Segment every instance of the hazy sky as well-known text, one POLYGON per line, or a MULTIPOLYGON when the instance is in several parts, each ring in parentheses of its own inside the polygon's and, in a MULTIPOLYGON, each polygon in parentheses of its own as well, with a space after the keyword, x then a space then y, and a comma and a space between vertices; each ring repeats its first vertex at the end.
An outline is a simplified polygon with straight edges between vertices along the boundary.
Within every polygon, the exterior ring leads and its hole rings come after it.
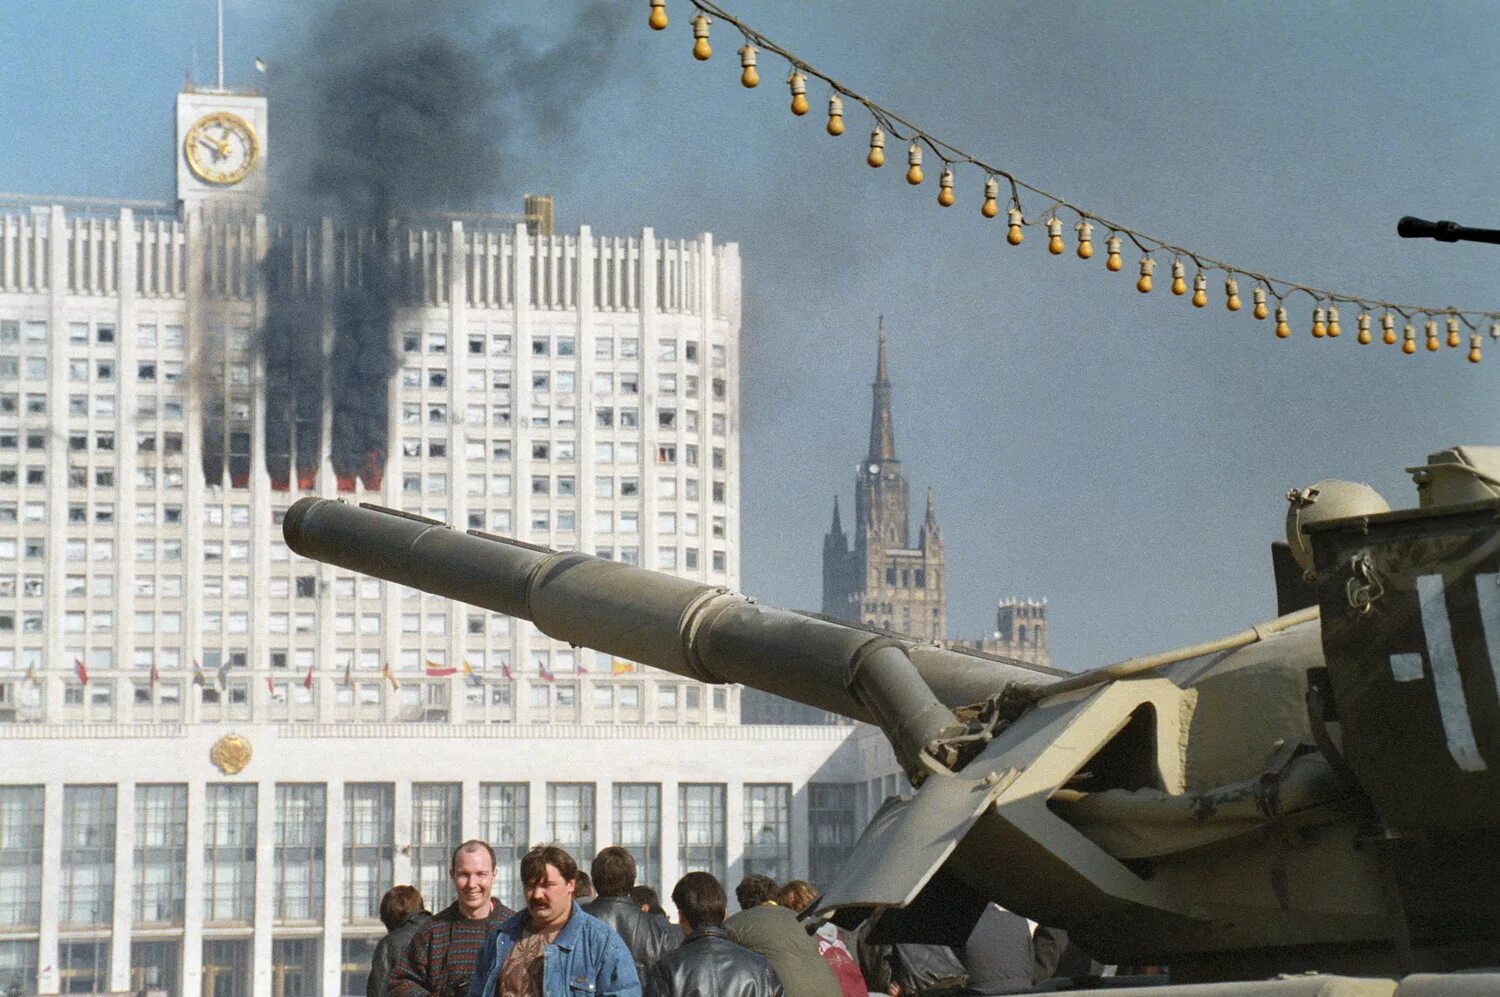
MULTIPOLYGON (((1041 230, 1016 249, 1004 244, 1004 223, 979 217, 981 175, 959 171, 957 207, 938 209, 935 164, 919 189, 902 182, 902 149, 878 172, 863 165, 870 119, 851 106, 841 139, 823 133, 825 90, 814 82, 806 119, 789 115, 785 65, 763 53, 760 89, 739 87, 738 38, 716 25, 712 61, 693 61, 689 5, 669 0, 670 29, 650 32, 645 0, 620 4, 613 68, 601 73, 592 53, 558 87, 583 93, 571 136, 515 131, 500 209, 515 210, 522 192, 553 192, 562 228, 689 236, 705 230, 740 245, 744 267, 743 588, 768 603, 817 609, 820 547, 835 492, 849 509, 854 471, 866 445, 877 314, 884 314, 890 345, 898 451, 912 485, 914 511, 931 484, 949 555, 949 632, 974 637, 992 625, 997 595, 1047 596, 1056 662, 1076 668, 1218 635, 1274 615, 1268 544, 1281 536, 1285 490, 1331 476, 1370 481, 1396 506, 1415 504, 1405 467, 1452 443, 1500 443, 1500 342, 1474 367, 1457 350, 1405 357, 1394 347, 1356 345, 1351 312, 1337 342, 1311 340, 1306 299, 1293 306, 1294 338, 1278 342, 1265 322, 1224 310, 1219 276, 1202 311, 1167 293, 1166 259, 1150 297, 1134 292, 1135 257, 1122 273, 1047 252, 1041 230)), ((1494 4, 1140 2, 844 3, 726 0, 726 6, 787 49, 950 142, 1095 212, 1233 264, 1348 293, 1437 307, 1500 308, 1500 248, 1398 241, 1393 227, 1403 213, 1500 228, 1494 181, 1500 174, 1500 22, 1494 4)), ((172 194, 171 104, 185 74, 213 79, 212 0, 11 0, 0 5, 7 60, 0 114, 0 191, 165 199, 172 194)), ((291 59, 312 4, 287 0, 230 0, 227 6, 229 82, 255 83, 252 58, 291 59)), ((495 3, 468 20, 508 25, 541 47, 568 33, 571 3, 495 3)), ((273 86, 271 160, 277 143, 273 86)))

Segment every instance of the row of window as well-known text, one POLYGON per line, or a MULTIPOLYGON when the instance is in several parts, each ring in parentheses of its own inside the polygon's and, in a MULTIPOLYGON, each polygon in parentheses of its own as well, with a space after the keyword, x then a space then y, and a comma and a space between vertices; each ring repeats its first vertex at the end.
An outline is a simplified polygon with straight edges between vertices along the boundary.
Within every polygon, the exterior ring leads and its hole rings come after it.
MULTIPOLYGON (((640 358, 640 342, 638 337, 601 337, 594 338, 594 357, 598 360, 633 360, 640 358)), ((402 353, 410 354, 425 352, 439 355, 448 353, 449 337, 447 333, 426 333, 409 331, 401 334, 402 353)), ((531 357, 537 358, 577 356, 577 346, 575 337, 561 335, 554 337, 535 335, 530 338, 531 357)), ((493 334, 487 344, 485 336, 475 333, 467 336, 467 351, 471 355, 512 356, 515 348, 511 334, 493 334)), ((679 341, 674 337, 658 338, 656 358, 659 362, 677 362, 679 354, 679 341)), ((687 362, 699 362, 701 345, 693 339, 680 343, 682 359, 687 362)), ((711 364, 716 367, 725 367, 727 360, 725 346, 713 344, 710 349, 711 364)))
MULTIPOLYGON (((67 398, 67 415, 73 417, 92 416, 113 419, 116 415, 116 396, 112 394, 69 394, 67 398)), ((140 419, 153 419, 159 416, 170 421, 183 419, 184 403, 182 396, 172 395, 159 398, 154 394, 142 394, 137 397, 136 417, 140 419)), ((45 416, 48 412, 46 393, 28 393, 22 396, 14 392, 0 392, 0 417, 21 414, 24 399, 24 414, 31 416, 45 416)), ((242 418, 249 419, 248 405, 242 418)))
MULTIPOLYGON (((43 787, 0 785, 0 929, 38 929, 43 887, 57 891, 60 928, 72 930, 108 927, 117 902, 129 904, 131 923, 143 926, 181 926, 185 919, 187 832, 190 819, 203 824, 202 921, 215 925, 249 925, 254 919, 258 825, 256 784, 208 783, 201 814, 190 814, 186 784, 139 784, 135 787, 130 896, 115 897, 116 786, 72 784, 63 788, 59 882, 43 883, 43 787)), ((541 836, 586 862, 602 843, 622 844, 636 856, 639 882, 661 887, 661 784, 652 783, 611 784, 613 823, 607 843, 600 841, 595 819, 596 783, 552 782, 545 784, 541 836)), ((327 786, 316 783, 277 783, 272 811, 272 918, 281 923, 314 923, 323 919, 327 786)), ((342 905, 345 924, 377 920, 380 898, 394 881, 394 783, 347 783, 343 788, 342 905)), ((411 814, 402 853, 411 859, 411 881, 434 906, 452 893, 447 874, 452 849, 461 841, 461 783, 411 783, 411 814)), ((497 852, 496 894, 510 907, 522 905, 518 861, 531 842, 530 789, 528 783, 483 783, 477 801, 479 833, 497 852)), ((781 881, 791 877, 791 785, 745 783, 739 843, 746 874, 762 873, 781 881)), ((724 880, 728 864, 727 784, 682 783, 678 784, 677 863, 681 870, 703 869, 724 880)), ((853 840, 855 786, 813 783, 809 816, 814 882, 824 882, 853 840)))

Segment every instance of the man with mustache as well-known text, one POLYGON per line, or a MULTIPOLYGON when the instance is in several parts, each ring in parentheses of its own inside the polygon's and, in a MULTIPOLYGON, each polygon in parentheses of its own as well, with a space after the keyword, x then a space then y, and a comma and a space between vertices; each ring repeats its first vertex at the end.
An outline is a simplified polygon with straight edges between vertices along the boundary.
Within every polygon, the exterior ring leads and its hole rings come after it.
POLYGON ((491 929, 512 915, 512 911, 490 896, 495 876, 494 852, 485 841, 473 839, 460 844, 450 860, 450 876, 457 893, 457 900, 420 927, 392 967, 387 991, 388 997, 462 997, 467 993, 479 951, 491 929))
POLYGON ((641 997, 641 987, 632 957, 618 933, 574 903, 578 865, 568 853, 555 845, 539 845, 529 850, 520 863, 527 908, 491 930, 480 951, 468 992, 469 997, 530 997, 587 993, 602 997, 641 997))

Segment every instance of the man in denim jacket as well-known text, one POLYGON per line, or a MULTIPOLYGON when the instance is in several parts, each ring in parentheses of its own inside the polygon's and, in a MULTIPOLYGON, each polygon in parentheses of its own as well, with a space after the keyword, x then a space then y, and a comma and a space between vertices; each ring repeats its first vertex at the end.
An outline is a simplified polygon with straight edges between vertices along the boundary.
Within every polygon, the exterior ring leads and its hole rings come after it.
POLYGON ((641 988, 633 959, 618 933, 574 904, 577 863, 561 847, 542 845, 531 849, 521 860, 521 876, 528 908, 506 920, 491 932, 480 950, 468 997, 531 997, 539 992, 544 997, 641 997, 641 988))

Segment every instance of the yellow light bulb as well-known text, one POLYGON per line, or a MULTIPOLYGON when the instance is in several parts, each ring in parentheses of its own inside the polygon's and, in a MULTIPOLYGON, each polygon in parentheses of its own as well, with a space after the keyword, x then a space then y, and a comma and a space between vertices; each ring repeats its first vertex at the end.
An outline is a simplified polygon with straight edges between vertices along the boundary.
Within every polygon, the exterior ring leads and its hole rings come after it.
POLYGON ((1284 306, 1279 305, 1276 311, 1276 321, 1275 334, 1278 338, 1285 339, 1291 336, 1291 331, 1288 321, 1287 311, 1284 306))
POLYGON ((748 43, 739 50, 743 70, 741 78, 742 85, 746 88, 755 88, 760 83, 760 77, 756 68, 757 60, 757 50, 755 46, 748 43))
POLYGON ((1136 286, 1139 293, 1149 293, 1153 288, 1152 275, 1156 262, 1151 256, 1144 256, 1140 262, 1140 277, 1136 286))
POLYGON ((1008 227, 1007 240, 1010 245, 1018 247, 1024 240, 1024 234, 1022 230, 1023 220, 1022 213, 1019 208, 1013 207, 1008 210, 1008 227))
POLYGON ((868 165, 873 168, 878 168, 884 165, 885 161, 884 147, 885 143, 885 136, 880 127, 876 126, 872 132, 870 142, 870 149, 867 159, 868 165))
POLYGON ((1330 306, 1328 313, 1328 327, 1327 332, 1329 338, 1337 338, 1341 333, 1338 311, 1336 307, 1330 306))
POLYGON ((985 199, 981 209, 982 216, 989 219, 995 218, 999 212, 997 200, 998 192, 998 182, 996 178, 991 177, 986 180, 985 189, 985 199))
POLYGON ((1386 345, 1394 345, 1397 341, 1397 336, 1394 326, 1394 316, 1389 313, 1385 313, 1382 317, 1382 342, 1386 345))
POLYGON ((1416 336, 1414 326, 1410 323, 1406 323, 1403 330, 1403 338, 1402 349, 1403 353, 1410 355, 1415 353, 1417 349, 1415 337, 1416 336))
POLYGON ((788 78, 788 82, 792 96, 791 103, 791 110, 794 115, 801 116, 805 115, 810 108, 805 94, 806 84, 804 75, 794 70, 788 78))
POLYGON ((1253 289, 1253 300, 1254 302, 1252 314, 1258 320, 1263 320, 1268 317, 1269 311, 1267 305, 1266 292, 1263 286, 1258 286, 1253 289))
POLYGON ((1075 227, 1078 237, 1077 255, 1080 259, 1087 260, 1093 256, 1092 239, 1092 224, 1085 220, 1080 220, 1075 227))
POLYGON ((1494 340, 1500 340, 1500 321, 1493 321, 1490 330, 1490 337, 1494 340))
POLYGON ((1315 307, 1313 311, 1313 320, 1311 333, 1314 338, 1326 338, 1327 332, 1323 309, 1320 307, 1315 307))
POLYGON ((1226 285, 1225 289, 1226 297, 1226 309, 1234 313, 1242 308, 1242 303, 1239 295, 1237 281, 1231 276, 1226 279, 1226 285))
POLYGON ((1433 352, 1438 351, 1440 348, 1437 332, 1437 324, 1435 320, 1429 318, 1424 327, 1426 340, 1425 344, 1428 351, 1433 352))
POLYGON ((1123 262, 1120 251, 1122 242, 1119 236, 1113 234, 1106 240, 1107 255, 1106 268, 1112 272, 1117 272, 1123 268, 1123 262))
POLYGON ((1048 250, 1053 255, 1060 255, 1066 250, 1062 237, 1062 222, 1054 216, 1047 223, 1049 237, 1048 250))
POLYGON ((831 94, 829 98, 829 118, 826 129, 829 135, 837 137, 843 134, 845 130, 843 119, 843 108, 842 101, 838 94, 831 94))
POLYGON ((648 23, 651 28, 658 31, 663 30, 669 25, 668 17, 665 7, 665 0, 650 0, 650 12, 648 23))
POLYGON ((1470 350, 1467 356, 1468 361, 1472 363, 1480 363, 1482 358, 1481 349, 1481 336, 1476 333, 1471 335, 1470 340, 1470 350))
POLYGON ((905 176, 906 181, 913 186, 922 184, 924 177, 921 167, 922 157, 922 151, 919 145, 913 141, 909 148, 908 154, 909 168, 905 176))
POLYGON ((712 50, 709 40, 709 29, 710 21, 708 17, 701 12, 693 19, 693 31, 695 39, 693 54, 698 61, 706 61, 711 58, 712 50))
POLYGON ((1372 339, 1370 328, 1371 324, 1371 318, 1367 312, 1361 312, 1357 320, 1358 333, 1356 341, 1362 345, 1368 345, 1372 339))
POLYGON ((1459 320, 1457 315, 1450 314, 1447 319, 1447 345, 1451 348, 1455 348, 1459 346, 1461 342, 1459 327, 1459 320))
POLYGON ((953 190, 954 177, 951 168, 945 166, 940 178, 940 190, 937 200, 939 205, 943 207, 949 207, 953 205, 956 199, 953 190))
POLYGON ((1173 278, 1171 286, 1171 290, 1174 295, 1180 296, 1185 294, 1187 290, 1184 273, 1184 266, 1180 260, 1174 259, 1172 263, 1172 274, 1173 278))
POLYGON ((1206 284, 1206 277, 1201 272, 1195 275, 1194 282, 1194 292, 1190 302, 1195 306, 1200 308, 1205 307, 1207 303, 1206 284))

